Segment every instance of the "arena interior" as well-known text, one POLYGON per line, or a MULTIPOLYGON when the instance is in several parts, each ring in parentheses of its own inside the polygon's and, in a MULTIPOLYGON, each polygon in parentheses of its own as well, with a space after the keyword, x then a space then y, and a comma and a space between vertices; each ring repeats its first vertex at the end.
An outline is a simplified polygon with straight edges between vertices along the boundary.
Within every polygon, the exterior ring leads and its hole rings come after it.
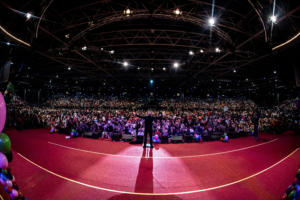
POLYGON ((94 0, 26 0, 1 0, 0 5, 0 200, 206 200, 300 200, 300 0, 94 0))

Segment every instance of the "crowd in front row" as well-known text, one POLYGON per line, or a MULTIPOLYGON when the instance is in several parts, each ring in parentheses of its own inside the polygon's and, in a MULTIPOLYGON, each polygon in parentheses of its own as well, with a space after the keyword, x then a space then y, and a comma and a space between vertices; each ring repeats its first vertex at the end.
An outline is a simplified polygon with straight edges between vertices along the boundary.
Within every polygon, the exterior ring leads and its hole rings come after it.
MULTIPOLYGON (((98 133, 103 137, 111 137, 116 134, 122 135, 127 134, 134 136, 144 135, 144 120, 136 116, 146 116, 148 111, 139 109, 135 106, 133 110, 133 105, 140 105, 141 102, 103 99, 95 102, 101 103, 88 108, 80 105, 83 101, 79 101, 79 105, 72 99, 72 107, 66 106, 67 99, 58 99, 58 102, 51 100, 48 105, 42 107, 38 106, 31 106, 16 100, 11 103, 8 107, 8 125, 15 126, 20 129, 38 127, 43 127, 48 128, 53 127, 60 132, 69 134, 73 129, 80 135, 86 132, 94 132, 98 133), (109 105, 109 108, 101 106, 102 105, 109 105)), ((153 130, 154 134, 159 136, 186 135, 193 135, 208 136, 217 133, 229 133, 236 136, 248 134, 252 134, 254 130, 254 119, 257 114, 257 108, 254 102, 247 100, 218 100, 216 99, 207 101, 203 100, 187 100, 183 101, 177 100, 166 100, 161 102, 160 109, 153 111, 153 116, 160 116, 161 118, 153 122, 153 130)), ((277 132, 294 129, 299 126, 299 119, 293 101, 287 102, 278 107, 271 109, 260 109, 260 130, 270 132, 270 131, 277 132)))

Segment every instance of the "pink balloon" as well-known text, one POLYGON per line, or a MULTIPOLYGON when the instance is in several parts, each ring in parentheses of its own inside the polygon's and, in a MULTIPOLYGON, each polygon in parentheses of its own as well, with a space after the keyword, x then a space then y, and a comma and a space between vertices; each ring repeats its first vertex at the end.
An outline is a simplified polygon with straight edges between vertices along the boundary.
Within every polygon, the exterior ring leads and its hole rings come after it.
POLYGON ((0 133, 1 133, 4 127, 6 119, 6 106, 4 98, 1 92, 0 93, 0 133))
POLYGON ((17 190, 16 189, 12 189, 11 195, 13 195, 11 196, 15 198, 18 197, 18 195, 19 195, 17 190))
POLYGON ((2 169, 6 169, 8 166, 8 161, 6 157, 3 153, 0 152, 0 168, 2 169))

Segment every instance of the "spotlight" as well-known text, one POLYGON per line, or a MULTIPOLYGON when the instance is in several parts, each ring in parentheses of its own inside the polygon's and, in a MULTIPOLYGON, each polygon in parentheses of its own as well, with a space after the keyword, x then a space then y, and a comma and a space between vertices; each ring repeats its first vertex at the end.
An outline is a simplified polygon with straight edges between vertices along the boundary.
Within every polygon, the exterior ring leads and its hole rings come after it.
POLYGON ((193 56, 194 54, 194 53, 191 49, 189 52, 189 55, 193 56))
POLYGON ((276 23, 277 19, 277 16, 273 15, 272 14, 269 18, 272 23, 276 23))
POLYGON ((140 70, 142 68, 138 67, 137 66, 137 70, 140 70))
POLYGON ((154 71, 154 68, 151 68, 151 71, 154 71))
POLYGON ((275 74, 278 72, 275 70, 272 72, 275 74))
POLYGON ((178 68, 179 67, 179 63, 177 62, 176 61, 173 65, 174 68, 178 68))
POLYGON ((59 75, 57 73, 56 78, 59 78, 59 75))
POLYGON ((166 67, 161 68, 164 70, 162 71, 166 71, 166 67))
POLYGON ((124 67, 126 67, 130 64, 126 61, 124 61, 123 64, 124 67))
POLYGON ((112 50, 108 53, 113 54, 114 54, 114 50, 112 50))
POLYGON ((134 12, 128 8, 122 12, 127 16, 128 16, 134 12))
POLYGON ((209 18, 208 22, 210 26, 214 26, 215 24, 215 20, 212 16, 211 18, 209 18))
POLYGON ((149 84, 153 84, 154 82, 154 80, 152 78, 149 82, 151 83, 149 84))
POLYGON ((245 80, 247 83, 249 79, 247 78, 245 80))
POLYGON ((70 34, 66 34, 65 37, 67 39, 71 38, 70 37, 70 34))
POLYGON ((173 11, 175 15, 181 15, 182 13, 182 11, 178 8, 173 11))
POLYGON ((222 51, 217 47, 215 50, 216 53, 220 53, 222 51))
POLYGON ((86 51, 87 50, 87 46, 83 46, 81 49, 82 51, 86 51))
POLYGON ((236 73, 237 72, 235 68, 233 71, 233 73, 236 73))
POLYGON ((204 50, 202 49, 200 49, 200 53, 204 53, 204 50))
POLYGON ((102 48, 99 50, 103 51, 105 49, 102 48))
POLYGON ((6 45, 9 46, 12 44, 10 42, 6 42, 6 45))
POLYGON ((69 65, 68 68, 69 72, 71 69, 71 67, 69 65))
POLYGON ((32 14, 28 12, 27 14, 26 12, 26 17, 28 21, 32 16, 32 14))

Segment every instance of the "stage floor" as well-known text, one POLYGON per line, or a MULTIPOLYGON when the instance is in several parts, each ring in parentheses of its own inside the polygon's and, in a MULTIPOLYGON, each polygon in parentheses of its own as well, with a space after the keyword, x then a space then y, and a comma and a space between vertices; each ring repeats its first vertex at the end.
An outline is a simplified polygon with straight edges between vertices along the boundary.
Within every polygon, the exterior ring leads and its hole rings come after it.
POLYGON ((228 199, 233 200, 237 199, 258 200, 280 199, 286 188, 293 180, 296 172, 300 165, 300 136, 271 135, 267 134, 261 135, 262 140, 257 141, 251 137, 247 137, 230 140, 229 144, 218 141, 198 143, 168 144, 156 144, 154 149, 143 149, 141 145, 133 145, 123 142, 112 142, 107 140, 82 138, 65 139, 65 135, 57 134, 50 134, 44 128, 35 130, 26 130, 21 132, 14 130, 5 131, 11 139, 14 156, 13 161, 10 165, 18 185, 27 198, 34 200, 83 200, 103 199, 108 200, 142 200, 146 199, 175 200, 199 199, 212 200, 228 199))

